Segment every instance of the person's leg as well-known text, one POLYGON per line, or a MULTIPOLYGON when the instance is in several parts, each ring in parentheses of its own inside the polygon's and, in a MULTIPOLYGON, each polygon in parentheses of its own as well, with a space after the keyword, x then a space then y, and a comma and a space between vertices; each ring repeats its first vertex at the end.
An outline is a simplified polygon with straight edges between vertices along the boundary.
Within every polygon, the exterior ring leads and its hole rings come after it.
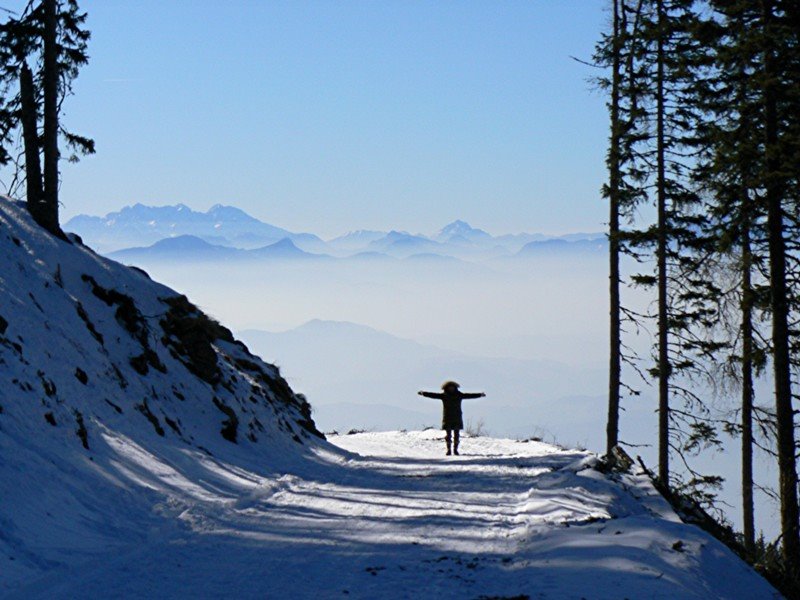
POLYGON ((454 454, 457 455, 459 454, 458 450, 460 438, 460 432, 457 428, 454 432, 453 446, 454 454))
POLYGON ((446 430, 446 435, 445 439, 446 443, 446 453, 447 455, 451 455, 451 430, 447 429, 449 430, 446 430))

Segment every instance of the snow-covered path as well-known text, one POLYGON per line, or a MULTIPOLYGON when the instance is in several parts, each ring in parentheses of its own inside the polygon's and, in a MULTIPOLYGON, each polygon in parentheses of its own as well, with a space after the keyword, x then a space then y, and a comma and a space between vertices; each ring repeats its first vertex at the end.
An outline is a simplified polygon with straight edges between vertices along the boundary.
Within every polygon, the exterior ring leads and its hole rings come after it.
POLYGON ((301 460, 283 475, 266 477, 217 463, 215 477, 195 478, 192 486, 183 488, 175 472, 161 464, 157 473, 120 441, 119 455, 137 463, 150 488, 158 489, 158 480, 170 482, 170 492, 158 506, 145 541, 105 557, 59 569, 19 590, 13 597, 160 598, 542 598, 749 598, 777 598, 771 588, 728 550, 696 528, 681 524, 644 477, 627 476, 617 483, 588 467, 595 459, 587 453, 561 450, 546 444, 480 437, 463 439, 461 457, 444 457, 441 431, 420 432, 367 433, 330 438, 339 449, 318 449, 311 461, 301 460))

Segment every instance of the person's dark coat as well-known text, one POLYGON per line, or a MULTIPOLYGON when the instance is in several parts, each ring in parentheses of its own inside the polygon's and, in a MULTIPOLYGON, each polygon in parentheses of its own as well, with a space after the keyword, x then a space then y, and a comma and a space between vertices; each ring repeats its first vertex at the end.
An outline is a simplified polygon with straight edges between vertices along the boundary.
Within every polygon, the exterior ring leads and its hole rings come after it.
POLYGON ((442 430, 463 430, 463 420, 461 406, 462 400, 478 398, 485 396, 481 393, 464 393, 455 388, 449 388, 442 393, 426 392, 420 392, 420 395, 430 398, 443 400, 443 407, 442 430))

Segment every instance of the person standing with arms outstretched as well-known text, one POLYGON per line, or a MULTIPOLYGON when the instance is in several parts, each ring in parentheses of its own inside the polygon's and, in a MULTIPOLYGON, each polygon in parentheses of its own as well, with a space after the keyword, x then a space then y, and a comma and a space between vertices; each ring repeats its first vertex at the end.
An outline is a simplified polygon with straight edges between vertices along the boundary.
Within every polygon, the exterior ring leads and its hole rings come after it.
POLYGON ((459 455, 458 451, 460 431, 463 427, 463 420, 461 406, 462 400, 484 397, 486 393, 464 393, 459 390, 459 384, 453 381, 447 381, 442 386, 443 393, 421 391, 417 394, 429 398, 442 400, 443 408, 442 429, 446 431, 446 455, 451 455, 451 443, 453 443, 452 450, 455 455, 459 455))

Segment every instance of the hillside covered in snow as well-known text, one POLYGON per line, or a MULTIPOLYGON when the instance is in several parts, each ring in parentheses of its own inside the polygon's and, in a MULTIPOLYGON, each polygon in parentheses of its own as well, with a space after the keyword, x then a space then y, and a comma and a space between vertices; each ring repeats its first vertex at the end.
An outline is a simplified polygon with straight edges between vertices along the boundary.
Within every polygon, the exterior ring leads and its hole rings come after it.
POLYGON ((55 238, 34 224, 23 206, 0 199, 0 256, 4 266, 0 279, 0 554, 4 557, 0 589, 68 562, 149 536, 140 519, 150 517, 156 503, 147 498, 152 485, 123 455, 129 453, 208 467, 206 478, 213 478, 215 461, 224 460, 243 465, 279 465, 283 456, 299 454, 298 446, 320 439, 305 399, 291 390, 276 368, 255 357, 223 327, 206 316, 182 295, 150 280, 145 273, 104 259, 82 245, 55 238))
POLYGON ((0 434, 0 597, 17 598, 594 598, 777 598, 777 592, 726 547, 696 527, 682 523, 642 471, 606 474, 595 455, 536 442, 464 436, 461 457, 444 457, 441 431, 332 434, 327 442, 316 429, 307 400, 292 390, 275 367, 265 363, 178 292, 154 282, 144 273, 101 257, 78 242, 56 239, 35 226, 21 205, 0 199, 0 434))

